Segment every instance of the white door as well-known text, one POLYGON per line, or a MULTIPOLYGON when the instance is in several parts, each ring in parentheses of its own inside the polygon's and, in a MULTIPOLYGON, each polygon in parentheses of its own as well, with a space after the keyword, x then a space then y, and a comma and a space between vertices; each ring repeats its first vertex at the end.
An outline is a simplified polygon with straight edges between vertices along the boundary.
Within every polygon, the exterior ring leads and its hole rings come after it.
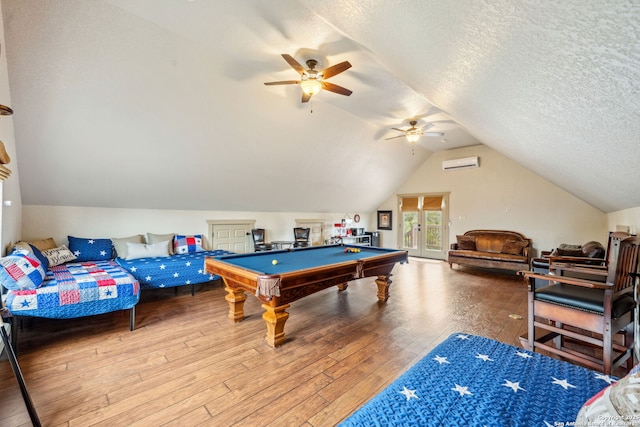
POLYGON ((407 250, 410 256, 446 260, 448 241, 448 193, 441 194, 430 194, 403 196, 399 197, 399 209, 401 216, 400 239, 402 249, 407 250))
POLYGON ((251 241, 251 230, 254 226, 255 222, 237 223, 228 223, 224 221, 217 222, 215 221, 210 221, 210 234, 209 238, 212 243, 212 249, 224 250, 236 253, 249 253, 254 251, 253 245, 251 241))

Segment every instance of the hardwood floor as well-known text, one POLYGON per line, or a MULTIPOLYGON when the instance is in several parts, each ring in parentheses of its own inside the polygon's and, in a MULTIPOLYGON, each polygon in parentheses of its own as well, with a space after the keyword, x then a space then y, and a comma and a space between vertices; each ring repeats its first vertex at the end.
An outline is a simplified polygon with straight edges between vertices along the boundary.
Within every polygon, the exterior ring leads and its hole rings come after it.
MULTIPOLYGON (((329 289, 292 303, 285 329, 287 341, 275 350, 264 342, 265 327, 259 301, 250 295, 245 305, 246 320, 234 325, 227 317, 228 309, 222 283, 201 285, 193 298, 188 289, 144 291, 137 309, 137 329, 128 331, 128 313, 120 312, 85 319, 59 320, 28 319, 20 333, 19 360, 31 397, 44 426, 333 426, 345 418, 453 332, 478 334, 519 346, 518 336, 526 331, 526 287, 516 274, 456 267, 452 271, 446 263, 411 258, 409 264, 396 265, 388 303, 378 303, 373 277, 351 282, 346 292, 329 289)), ((8 361, 0 361, 0 426, 31 426, 8 361)))

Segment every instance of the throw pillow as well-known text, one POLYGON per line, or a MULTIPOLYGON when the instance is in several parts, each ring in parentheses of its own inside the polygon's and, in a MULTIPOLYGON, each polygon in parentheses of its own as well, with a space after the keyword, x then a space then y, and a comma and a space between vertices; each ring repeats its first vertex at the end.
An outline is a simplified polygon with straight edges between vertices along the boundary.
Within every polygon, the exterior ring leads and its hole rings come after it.
POLYGON ((45 272, 40 263, 26 251, 18 250, 7 256, 0 259, 0 282, 7 290, 18 290, 35 289, 42 283, 45 276, 45 272))
POLYGON ((19 241, 14 245, 31 251, 31 247, 33 246, 37 248, 42 251, 55 248, 57 246, 53 238, 49 238, 45 239, 30 241, 19 241))
POLYGON ((49 238, 29 241, 25 242, 36 247, 41 251, 57 248, 57 245, 52 237, 49 238))
POLYGON ((135 243, 127 242, 127 255, 126 260, 138 259, 141 258, 162 257, 166 257, 170 256, 168 249, 168 241, 164 241, 152 244, 147 244, 135 243))
POLYGON ((34 255, 42 266, 45 272, 48 270, 49 266, 49 261, 47 257, 36 247, 32 245, 29 245, 31 250, 30 252, 34 255))
POLYGON ((524 248, 528 246, 528 241, 522 241, 507 239, 504 243, 502 253, 518 255, 522 254, 524 248))
POLYGON ((121 238, 111 238, 112 243, 116 253, 115 256, 126 260, 128 254, 127 249, 127 243, 133 243, 144 244, 144 236, 140 234, 134 235, 129 237, 121 238))
POLYGON ((113 244, 111 239, 102 239, 80 238, 68 236, 69 242, 69 248, 76 257, 78 262, 102 260, 108 260, 113 258, 113 244))
POLYGON ((168 241, 169 252, 170 256, 174 254, 174 248, 173 241, 176 233, 164 234, 159 234, 147 233, 147 243, 152 244, 157 243, 163 241, 168 241))
POLYGON ((76 260, 76 256, 65 246, 63 245, 53 249, 42 251, 43 255, 46 256, 49 261, 49 267, 55 266, 71 261, 76 260))
POLYGON ((560 244, 556 250, 556 254, 559 256, 572 256, 579 257, 583 256, 582 249, 581 245, 563 244, 560 244))
POLYGON ((601 243, 594 241, 590 241, 581 246, 582 255, 590 258, 604 258, 605 254, 605 249, 601 243))
POLYGON ((475 238, 474 236, 458 235, 457 236, 458 249, 463 250, 470 250, 475 251, 476 249, 476 243, 475 238))
POLYGON ((200 252, 204 251, 202 244, 202 235, 176 235, 174 239, 174 253, 179 254, 184 254, 189 253, 200 252))

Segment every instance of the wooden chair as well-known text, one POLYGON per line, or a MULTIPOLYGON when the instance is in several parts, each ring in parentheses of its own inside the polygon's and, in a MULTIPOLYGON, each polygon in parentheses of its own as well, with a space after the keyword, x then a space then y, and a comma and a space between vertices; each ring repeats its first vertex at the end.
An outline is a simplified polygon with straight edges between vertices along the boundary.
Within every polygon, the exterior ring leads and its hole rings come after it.
POLYGON ((526 271, 521 272, 528 286, 528 334, 520 339, 527 349, 534 351, 541 349, 608 374, 626 361, 626 369, 631 370, 633 363, 633 321, 636 302, 640 238, 629 237, 622 240, 612 239, 605 275, 595 269, 575 266, 563 267, 563 273, 569 271, 574 274, 578 272, 591 274, 596 280, 557 274, 557 269, 545 274, 526 271), (550 285, 536 288, 535 279, 549 280, 550 285), (572 345, 568 342, 579 342, 582 346, 572 345), (616 334, 620 334, 620 340, 614 341, 616 334))
POLYGON ((256 229, 252 229, 252 236, 254 244, 254 248, 255 252, 264 251, 268 251, 273 250, 273 244, 265 242, 265 230, 261 228, 256 229))
POLYGON ((310 241, 309 243, 310 235, 310 228, 296 227, 294 229, 294 247, 306 247, 310 246, 310 241))

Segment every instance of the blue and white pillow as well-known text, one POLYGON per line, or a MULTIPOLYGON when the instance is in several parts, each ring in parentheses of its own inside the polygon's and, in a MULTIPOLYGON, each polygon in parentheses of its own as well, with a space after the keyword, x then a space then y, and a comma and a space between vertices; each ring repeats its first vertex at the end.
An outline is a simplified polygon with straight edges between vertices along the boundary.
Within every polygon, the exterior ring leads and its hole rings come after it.
POLYGON ((47 269, 48 271, 49 265, 49 261, 47 257, 43 254, 41 250, 36 247, 36 246, 29 244, 31 251, 33 254, 37 259, 46 273, 47 269))
POLYGON ((204 251, 202 244, 202 235, 176 235, 173 241, 174 247, 174 253, 179 254, 184 254, 204 251))
POLYGON ((69 249, 76 257, 77 262, 95 261, 102 260, 108 260, 113 259, 113 244, 111 239, 103 239, 81 238, 70 236, 68 236, 69 244, 69 249))
POLYGON ((7 290, 18 290, 35 289, 43 282, 45 275, 45 271, 42 266, 35 257, 25 250, 18 250, 13 252, 9 255, 0 259, 0 282, 7 290))

